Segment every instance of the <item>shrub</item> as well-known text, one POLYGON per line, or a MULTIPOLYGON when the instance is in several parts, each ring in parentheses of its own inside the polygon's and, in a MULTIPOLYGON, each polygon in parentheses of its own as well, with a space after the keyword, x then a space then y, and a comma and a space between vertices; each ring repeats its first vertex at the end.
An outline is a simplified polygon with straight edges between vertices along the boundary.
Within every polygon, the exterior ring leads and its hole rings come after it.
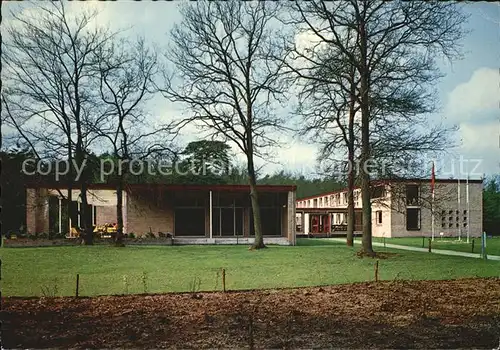
POLYGON ((49 234, 44 232, 40 233, 37 236, 38 239, 47 239, 49 238, 49 234))
POLYGON ((166 236, 165 233, 161 232, 158 232, 158 237, 163 238, 167 237, 166 236))
POLYGON ((148 238, 156 238, 155 234, 152 232, 146 232, 145 236, 148 238))
POLYGON ((59 289, 58 286, 58 282, 55 278, 52 285, 45 285, 41 286, 42 295, 45 297, 56 297, 58 294, 59 289))
POLYGON ((128 233, 128 237, 132 239, 135 238, 135 234, 133 232, 129 234, 128 233))

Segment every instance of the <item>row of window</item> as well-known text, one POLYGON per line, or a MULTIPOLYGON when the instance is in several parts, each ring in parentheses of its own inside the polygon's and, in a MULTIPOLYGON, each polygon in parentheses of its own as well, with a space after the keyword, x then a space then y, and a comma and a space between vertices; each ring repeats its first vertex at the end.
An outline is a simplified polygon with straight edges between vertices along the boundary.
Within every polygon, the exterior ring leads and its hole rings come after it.
MULTIPOLYGON (((297 202, 297 206, 304 208, 311 207, 332 207, 340 205, 347 205, 347 193, 343 192, 327 196, 325 196, 315 199, 311 199, 297 202)), ((406 202, 408 206, 420 206, 420 186, 415 184, 406 185, 406 202)), ((383 186, 377 186, 372 189, 371 197, 372 199, 383 198, 387 197, 386 188, 383 186)), ((357 203, 360 197, 359 191, 354 191, 354 198, 357 203)))
MULTIPOLYGON (((297 207, 302 208, 307 208, 312 207, 310 208, 325 207, 333 207, 343 205, 347 205, 347 193, 345 192, 343 193, 339 193, 314 199, 305 200, 297 202, 297 207)), ((360 195, 358 191, 355 191, 354 194, 355 205, 358 206, 359 204, 359 199, 360 195)))

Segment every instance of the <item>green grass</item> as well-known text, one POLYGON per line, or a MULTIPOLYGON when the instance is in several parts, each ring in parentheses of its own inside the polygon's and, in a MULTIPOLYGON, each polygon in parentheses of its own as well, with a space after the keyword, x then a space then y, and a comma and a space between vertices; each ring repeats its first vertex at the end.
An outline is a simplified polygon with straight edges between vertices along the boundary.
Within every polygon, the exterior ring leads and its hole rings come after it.
MULTIPOLYGON (((432 248, 472 253, 481 253, 481 238, 474 238, 474 247, 472 244, 472 237, 467 244, 464 237, 460 242, 455 238, 442 238, 437 237, 432 243, 432 248)), ((403 245, 408 246, 421 247, 428 248, 428 244, 429 238, 415 237, 406 237, 402 238, 385 238, 386 243, 403 245)), ((491 238, 487 238, 486 245, 486 253, 492 255, 500 255, 500 237, 493 237, 491 238)), ((383 238, 378 237, 374 237, 373 242, 384 242, 383 238)))
MULTIPOLYGON (((355 254, 358 248, 349 248, 340 243, 311 239, 299 240, 299 247, 284 247, 272 246, 262 251, 249 251, 247 246, 197 246, 131 247, 119 248, 100 246, 53 247, 39 248, 0 248, 2 263, 2 296, 42 296, 42 287, 47 295, 74 295, 76 274, 80 274, 80 295, 84 296, 108 294, 144 293, 143 276, 145 271, 147 293, 193 291, 194 280, 200 280, 200 290, 221 290, 220 268, 226 268, 226 289, 246 289, 309 286, 367 281, 374 280, 374 260, 369 258, 359 259, 355 254), (125 275, 128 283, 123 283, 125 275)), ((380 261, 380 278, 384 280, 405 279, 444 279, 479 276, 483 277, 500 276, 500 262, 404 251, 392 251, 399 255, 380 261)))

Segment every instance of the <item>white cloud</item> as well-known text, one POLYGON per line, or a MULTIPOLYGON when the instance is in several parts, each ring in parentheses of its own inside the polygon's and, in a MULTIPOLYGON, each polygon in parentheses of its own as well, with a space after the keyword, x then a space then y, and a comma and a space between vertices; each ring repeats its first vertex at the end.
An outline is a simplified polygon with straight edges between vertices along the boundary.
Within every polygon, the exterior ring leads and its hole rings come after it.
POLYGON ((482 119, 490 112, 494 111, 499 112, 500 92, 500 74, 498 69, 488 68, 480 68, 475 70, 471 77, 468 81, 457 86, 449 93, 446 111, 448 119, 458 123, 460 122, 478 120, 482 119))
MULTIPOLYGON (((498 121, 493 121, 481 124, 463 123, 460 126, 460 132, 462 144, 460 151, 461 155, 466 159, 470 160, 471 166, 475 162, 480 162, 480 166, 474 171, 481 173, 496 173, 500 172, 500 146, 499 148, 500 124, 498 121)), ((471 167, 468 171, 472 171, 471 167)))
POLYGON ((301 173, 308 174, 314 171, 315 163, 316 165, 317 147, 289 138, 284 146, 275 150, 275 162, 268 162, 264 168, 264 172, 271 173, 281 170, 288 170, 301 173))
POLYGON ((459 126, 460 145, 454 153, 458 156, 473 162, 479 161, 481 165, 475 172, 488 173, 499 173, 500 153, 499 141, 500 131, 500 124, 499 120, 500 114, 500 74, 498 69, 484 67, 475 70, 468 81, 458 85, 449 93, 445 112, 449 121, 459 126))

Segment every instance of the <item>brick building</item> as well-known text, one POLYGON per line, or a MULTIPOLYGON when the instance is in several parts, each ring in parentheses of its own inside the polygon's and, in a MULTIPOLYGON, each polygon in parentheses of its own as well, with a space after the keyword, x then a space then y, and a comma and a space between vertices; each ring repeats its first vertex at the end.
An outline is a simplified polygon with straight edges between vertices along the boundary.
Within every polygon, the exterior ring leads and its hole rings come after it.
MULTIPOLYGON (((188 243, 230 243, 234 240, 245 238, 251 240, 254 235, 253 218, 249 193, 251 189, 246 185, 174 185, 152 184, 130 184, 124 192, 123 199, 124 233, 133 233, 138 237, 150 232, 171 233, 176 239, 188 243)), ((68 217, 66 201, 67 189, 47 186, 27 189, 26 221, 28 233, 43 232, 68 232, 70 227, 78 227, 81 219, 77 213, 81 205, 78 190, 73 190, 72 217, 68 217)), ((273 186, 264 185, 258 186, 263 232, 266 243, 295 244, 295 186, 273 186)), ((89 206, 87 211, 91 217, 92 225, 99 225, 116 222, 116 191, 109 185, 96 184, 90 186, 87 196, 89 206)))
MULTIPOLYGON (((374 182, 372 186, 372 233, 374 237, 391 237, 432 236, 432 213, 434 213, 434 234, 438 237, 441 233, 445 236, 464 237, 468 234, 472 237, 479 237, 482 232, 482 203, 483 185, 482 180, 450 179, 435 179, 434 201, 431 194, 431 181, 423 179, 409 179, 405 180, 391 180, 374 182)), ((336 232, 340 234, 347 230, 347 190, 343 190, 297 199, 296 204, 297 234, 314 235, 329 234, 336 232)), ((355 231, 362 232, 362 205, 360 188, 356 188, 354 192, 355 210, 355 231)))

